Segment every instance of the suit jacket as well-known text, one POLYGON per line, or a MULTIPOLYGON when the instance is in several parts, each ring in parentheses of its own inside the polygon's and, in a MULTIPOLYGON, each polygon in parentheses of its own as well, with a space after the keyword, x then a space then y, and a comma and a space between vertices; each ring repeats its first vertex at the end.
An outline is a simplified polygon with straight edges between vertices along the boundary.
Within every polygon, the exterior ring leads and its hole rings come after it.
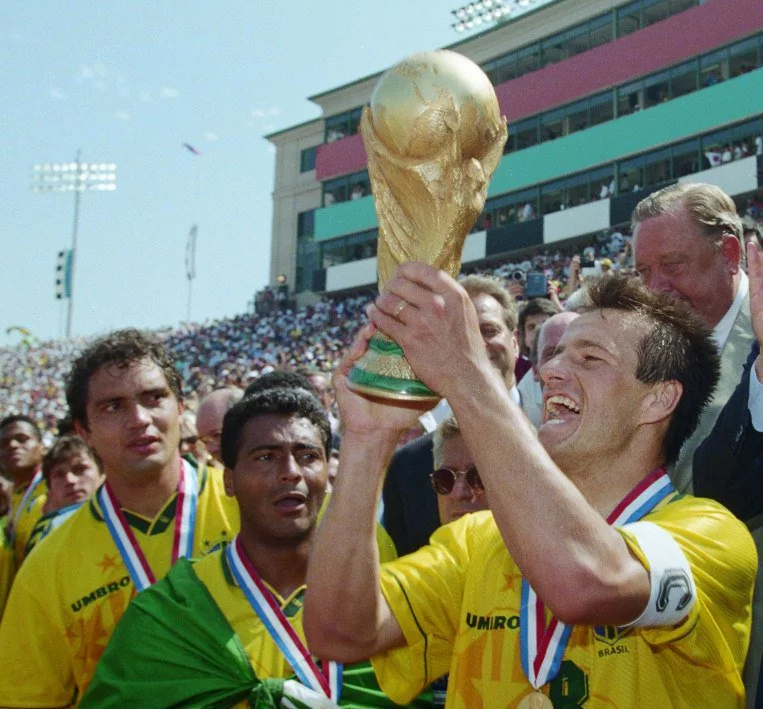
POLYGON ((749 294, 743 302, 721 353, 721 372, 719 382, 712 399, 705 408, 695 432, 684 445, 678 460, 668 471, 674 485, 678 491, 692 493, 692 463, 695 451, 699 445, 710 433, 722 409, 731 397, 739 381, 746 359, 755 340, 751 325, 749 299, 749 294))
POLYGON ((410 553, 428 543, 429 537, 439 525, 439 519, 436 495, 431 485, 429 475, 433 470, 433 434, 429 433, 414 440, 395 452, 389 466, 383 489, 383 525, 393 540, 399 555, 410 553))
MULTIPOLYGON (((760 350, 756 340, 743 370, 740 382, 720 413, 711 432, 694 452, 694 490, 697 495, 714 498, 723 504, 750 527, 757 547, 759 558, 763 558, 763 433, 754 429, 748 405, 749 380, 756 374, 751 370, 760 350)), ((744 676, 748 709, 763 705, 763 683, 760 678, 763 667, 761 660, 763 656, 763 574, 758 570, 753 606, 753 627, 744 676), (756 704, 756 690, 761 703, 756 704)))
POLYGON ((748 522, 755 516, 763 513, 763 432, 756 431, 753 426, 748 406, 748 396, 750 376, 755 376, 752 367, 759 352, 758 342, 755 342, 744 368, 739 384, 721 411, 712 430, 695 451, 693 461, 695 495, 716 499, 743 521, 748 522))

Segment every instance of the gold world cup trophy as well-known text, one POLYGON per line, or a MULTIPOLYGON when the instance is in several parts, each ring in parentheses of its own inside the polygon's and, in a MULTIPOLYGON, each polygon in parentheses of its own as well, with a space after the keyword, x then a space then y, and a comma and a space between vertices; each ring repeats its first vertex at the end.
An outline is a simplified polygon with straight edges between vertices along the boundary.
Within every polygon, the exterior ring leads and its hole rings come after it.
MULTIPOLYGON (((426 262, 457 278, 465 238, 483 209, 490 180, 502 156, 508 131, 492 84, 478 65, 458 53, 445 50, 413 54, 383 74, 361 119, 360 128, 368 159, 368 167, 379 227, 377 258, 379 289, 383 289, 398 264, 410 261, 426 262)), ((417 379, 399 346, 380 332, 371 337, 367 353, 357 361, 349 376, 349 386, 360 394, 429 404, 440 397, 417 379)))

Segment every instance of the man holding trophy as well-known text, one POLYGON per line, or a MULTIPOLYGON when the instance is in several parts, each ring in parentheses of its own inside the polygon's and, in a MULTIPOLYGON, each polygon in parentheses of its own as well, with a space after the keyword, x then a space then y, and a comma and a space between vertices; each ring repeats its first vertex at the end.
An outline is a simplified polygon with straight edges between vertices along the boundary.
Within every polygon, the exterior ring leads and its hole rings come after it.
POLYGON ((567 329, 554 357, 542 368, 543 418, 538 437, 490 364, 472 302, 455 279, 462 242, 483 205, 489 180, 501 154, 506 135, 492 88, 475 64, 449 51, 412 56, 383 75, 362 121, 380 226, 379 262, 381 295, 369 309, 370 324, 361 331, 334 379, 344 429, 337 484, 310 559, 304 626, 313 653, 348 663, 371 656, 382 689, 397 702, 406 702, 424 686, 449 671, 448 707, 695 706, 743 706, 742 670, 749 640, 751 593, 757 564, 754 547, 746 528, 717 503, 675 494, 664 470, 690 434, 718 378, 718 357, 706 326, 684 306, 645 289, 636 281, 615 277, 591 286, 583 313, 567 329), (375 512, 387 464, 400 433, 411 425, 428 396, 447 397, 490 499, 491 511, 468 515, 434 533, 429 546, 381 567, 374 542, 375 512))

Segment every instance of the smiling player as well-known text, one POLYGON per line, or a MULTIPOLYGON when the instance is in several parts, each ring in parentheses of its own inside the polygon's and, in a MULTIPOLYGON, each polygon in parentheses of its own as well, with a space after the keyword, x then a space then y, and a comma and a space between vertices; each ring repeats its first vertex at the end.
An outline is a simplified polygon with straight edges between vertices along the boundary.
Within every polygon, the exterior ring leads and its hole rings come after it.
POLYGON ((334 380, 342 418, 346 422, 337 483, 309 565, 305 628, 312 651, 341 661, 371 654, 382 688, 399 703, 446 671, 451 672, 446 706, 576 707, 596 696, 598 703, 621 707, 744 706, 742 670, 749 640, 756 559, 753 541, 744 526, 716 502, 675 494, 665 470, 692 431, 718 377, 718 356, 707 326, 689 309, 668 296, 652 293, 638 280, 611 276, 592 286, 585 311, 568 325, 550 361, 542 369, 544 412, 538 438, 487 362, 469 297, 451 278, 427 265, 403 264, 369 312, 372 324, 399 342, 418 377, 450 402, 488 495, 492 512, 473 513, 437 531, 427 547, 380 568, 371 544, 375 504, 388 456, 415 412, 359 397, 348 389, 345 378, 373 329, 363 330, 334 380))

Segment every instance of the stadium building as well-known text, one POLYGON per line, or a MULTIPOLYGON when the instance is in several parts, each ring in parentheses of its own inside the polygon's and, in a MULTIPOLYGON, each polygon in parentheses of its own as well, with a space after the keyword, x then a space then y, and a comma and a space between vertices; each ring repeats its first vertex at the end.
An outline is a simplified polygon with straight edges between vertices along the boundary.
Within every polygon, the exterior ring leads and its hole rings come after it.
MULTIPOLYGON (((587 243, 613 228, 627 229, 633 205, 651 191, 680 180, 716 183, 734 197, 741 214, 759 202, 763 160, 763 3, 746 0, 559 0, 549 2, 522 0, 523 13, 448 47, 476 61, 490 77, 509 125, 509 140, 489 188, 486 206, 464 248, 463 263, 473 265, 512 258, 539 249, 587 243)), ((271 257, 271 284, 284 283, 301 303, 309 302, 313 293, 332 295, 375 286, 377 226, 363 145, 358 129, 362 106, 367 104, 380 73, 310 97, 322 109, 322 117, 266 136, 277 147, 271 257)))

